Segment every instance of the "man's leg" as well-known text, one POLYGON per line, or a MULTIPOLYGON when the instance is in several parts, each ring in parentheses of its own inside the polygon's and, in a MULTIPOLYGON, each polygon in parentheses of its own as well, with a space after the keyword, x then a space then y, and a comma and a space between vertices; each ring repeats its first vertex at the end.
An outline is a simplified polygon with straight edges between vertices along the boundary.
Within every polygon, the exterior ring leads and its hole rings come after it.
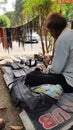
POLYGON ((25 85, 26 84, 27 84, 31 86, 35 86, 43 84, 59 84, 63 83, 63 79, 64 80, 62 75, 57 74, 53 74, 49 73, 51 74, 46 74, 39 71, 34 71, 29 73, 26 75, 25 85))
POLYGON ((53 85, 57 84, 60 84, 63 88, 65 92, 73 92, 73 88, 67 84, 67 83, 63 75, 61 74, 45 74, 39 71, 32 71, 34 72, 29 72, 31 73, 27 74, 25 82, 26 86, 27 84, 32 87, 35 86, 37 86, 43 84, 55 84, 53 85))

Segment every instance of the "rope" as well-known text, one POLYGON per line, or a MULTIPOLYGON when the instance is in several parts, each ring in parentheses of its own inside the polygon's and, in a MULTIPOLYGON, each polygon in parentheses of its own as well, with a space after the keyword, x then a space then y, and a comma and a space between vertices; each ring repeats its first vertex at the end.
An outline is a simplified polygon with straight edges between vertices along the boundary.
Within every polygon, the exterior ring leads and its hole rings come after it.
POLYGON ((9 27, 0 27, 1 28, 14 28, 23 26, 29 24, 31 22, 32 22, 37 18, 39 18, 39 16, 36 16, 36 17, 29 21, 29 22, 21 24, 21 25, 9 27))

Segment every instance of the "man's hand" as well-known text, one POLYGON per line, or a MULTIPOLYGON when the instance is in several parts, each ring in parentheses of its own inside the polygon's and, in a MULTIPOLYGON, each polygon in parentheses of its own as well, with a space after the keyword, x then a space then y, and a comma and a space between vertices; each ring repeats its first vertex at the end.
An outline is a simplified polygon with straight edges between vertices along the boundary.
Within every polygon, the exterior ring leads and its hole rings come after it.
POLYGON ((43 62, 46 67, 47 67, 47 66, 52 64, 52 58, 54 57, 50 56, 44 56, 43 62))

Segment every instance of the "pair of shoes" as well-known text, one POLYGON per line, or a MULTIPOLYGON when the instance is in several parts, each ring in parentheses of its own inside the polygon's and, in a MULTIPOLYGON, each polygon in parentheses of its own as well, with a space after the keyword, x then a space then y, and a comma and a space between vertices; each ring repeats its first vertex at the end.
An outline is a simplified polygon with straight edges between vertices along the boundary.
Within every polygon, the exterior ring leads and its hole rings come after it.
POLYGON ((5 126, 5 122, 3 118, 2 120, 0 117, 0 128, 3 128, 5 126))

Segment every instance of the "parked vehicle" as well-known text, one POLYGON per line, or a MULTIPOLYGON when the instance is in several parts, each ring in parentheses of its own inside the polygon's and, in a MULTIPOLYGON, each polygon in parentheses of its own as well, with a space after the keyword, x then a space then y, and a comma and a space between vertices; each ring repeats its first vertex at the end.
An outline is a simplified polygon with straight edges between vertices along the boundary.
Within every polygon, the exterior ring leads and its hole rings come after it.
POLYGON ((38 43, 38 42, 40 38, 40 36, 36 33, 38 32, 33 32, 31 33, 27 33, 27 41, 26 39, 25 43, 30 44, 34 44, 38 43))

